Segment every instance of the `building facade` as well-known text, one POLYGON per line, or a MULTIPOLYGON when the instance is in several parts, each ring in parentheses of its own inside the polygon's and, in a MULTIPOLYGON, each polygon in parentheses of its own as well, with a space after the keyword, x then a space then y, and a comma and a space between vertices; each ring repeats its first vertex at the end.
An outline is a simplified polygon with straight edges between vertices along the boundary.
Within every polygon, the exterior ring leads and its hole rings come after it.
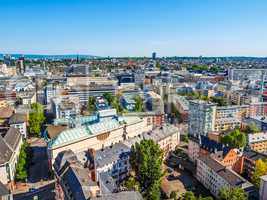
POLYGON ((249 193, 250 189, 254 186, 232 170, 227 168, 218 162, 207 155, 200 156, 197 160, 197 172, 196 176, 199 181, 216 197, 218 198, 220 190, 224 187, 239 187, 245 190, 249 193))
POLYGON ((16 129, 11 127, 4 136, 0 136, 0 152, 1 156, 0 163, 0 180, 3 184, 8 185, 11 190, 13 189, 15 177, 16 164, 19 156, 21 146, 23 143, 23 138, 20 132, 16 129))
POLYGON ((267 152, 267 133, 265 132, 260 132, 262 133, 258 133, 248 134, 248 146, 253 150, 259 152, 263 152, 261 153, 267 152))
POLYGON ((189 101, 189 120, 188 131, 189 135, 196 137, 198 137, 198 135, 207 135, 209 131, 214 131, 215 127, 216 108, 215 104, 199 100, 189 101))

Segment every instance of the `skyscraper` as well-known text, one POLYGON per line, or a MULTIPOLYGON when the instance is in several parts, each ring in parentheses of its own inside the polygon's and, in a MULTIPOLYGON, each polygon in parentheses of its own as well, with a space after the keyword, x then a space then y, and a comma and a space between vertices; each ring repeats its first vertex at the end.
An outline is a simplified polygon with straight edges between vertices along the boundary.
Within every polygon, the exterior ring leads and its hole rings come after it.
POLYGON ((155 60, 156 58, 156 52, 153 52, 152 55, 152 59, 155 60))
POLYGON ((24 57, 25 56, 21 56, 18 60, 17 65, 17 69, 18 67, 17 71, 21 74, 23 74, 25 72, 24 57))
POLYGON ((7 54, 5 54, 4 57, 4 64, 8 65, 6 66, 11 66, 12 60, 11 55, 7 54))

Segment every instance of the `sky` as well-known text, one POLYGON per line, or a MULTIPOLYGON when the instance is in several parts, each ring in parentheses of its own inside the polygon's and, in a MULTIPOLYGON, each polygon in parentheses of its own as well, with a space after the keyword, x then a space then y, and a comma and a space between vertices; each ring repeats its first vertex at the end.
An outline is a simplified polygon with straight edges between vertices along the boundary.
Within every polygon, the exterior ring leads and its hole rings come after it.
POLYGON ((150 56, 154 50, 158 56, 261 56, 267 57, 267 0, 262 0, 0 0, 0 53, 42 54, 88 54, 98 56, 150 56))

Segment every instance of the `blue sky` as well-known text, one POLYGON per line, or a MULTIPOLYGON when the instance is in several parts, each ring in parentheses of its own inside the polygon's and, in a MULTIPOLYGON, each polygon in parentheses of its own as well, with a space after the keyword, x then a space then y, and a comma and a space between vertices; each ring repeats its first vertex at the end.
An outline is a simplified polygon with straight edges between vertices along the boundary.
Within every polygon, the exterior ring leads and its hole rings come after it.
POLYGON ((156 51, 159 56, 247 56, 267 56, 267 0, 261 0, 0 0, 0 52, 7 53, 61 54, 88 54, 102 56, 150 56, 152 51, 156 51))

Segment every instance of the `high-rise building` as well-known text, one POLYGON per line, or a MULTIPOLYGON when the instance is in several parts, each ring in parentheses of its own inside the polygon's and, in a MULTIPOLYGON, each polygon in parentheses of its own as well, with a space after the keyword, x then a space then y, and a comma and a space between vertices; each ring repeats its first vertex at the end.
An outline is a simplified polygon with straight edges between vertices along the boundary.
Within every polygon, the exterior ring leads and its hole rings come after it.
POLYGON ((152 59, 155 60, 156 58, 156 52, 153 52, 152 55, 152 59))
POLYGON ((11 55, 7 54, 5 54, 4 57, 4 64, 8 65, 6 66, 11 66, 12 62, 12 60, 11 55))
POLYGON ((216 104, 200 100, 194 100, 189 102, 189 123, 188 127, 189 135, 193 136, 198 138, 201 135, 207 136, 208 132, 213 131, 214 131, 215 126, 216 110, 216 104))
POLYGON ((17 65, 17 72, 21 74, 23 74, 25 72, 24 57, 25 56, 21 56, 18 60, 17 65))

